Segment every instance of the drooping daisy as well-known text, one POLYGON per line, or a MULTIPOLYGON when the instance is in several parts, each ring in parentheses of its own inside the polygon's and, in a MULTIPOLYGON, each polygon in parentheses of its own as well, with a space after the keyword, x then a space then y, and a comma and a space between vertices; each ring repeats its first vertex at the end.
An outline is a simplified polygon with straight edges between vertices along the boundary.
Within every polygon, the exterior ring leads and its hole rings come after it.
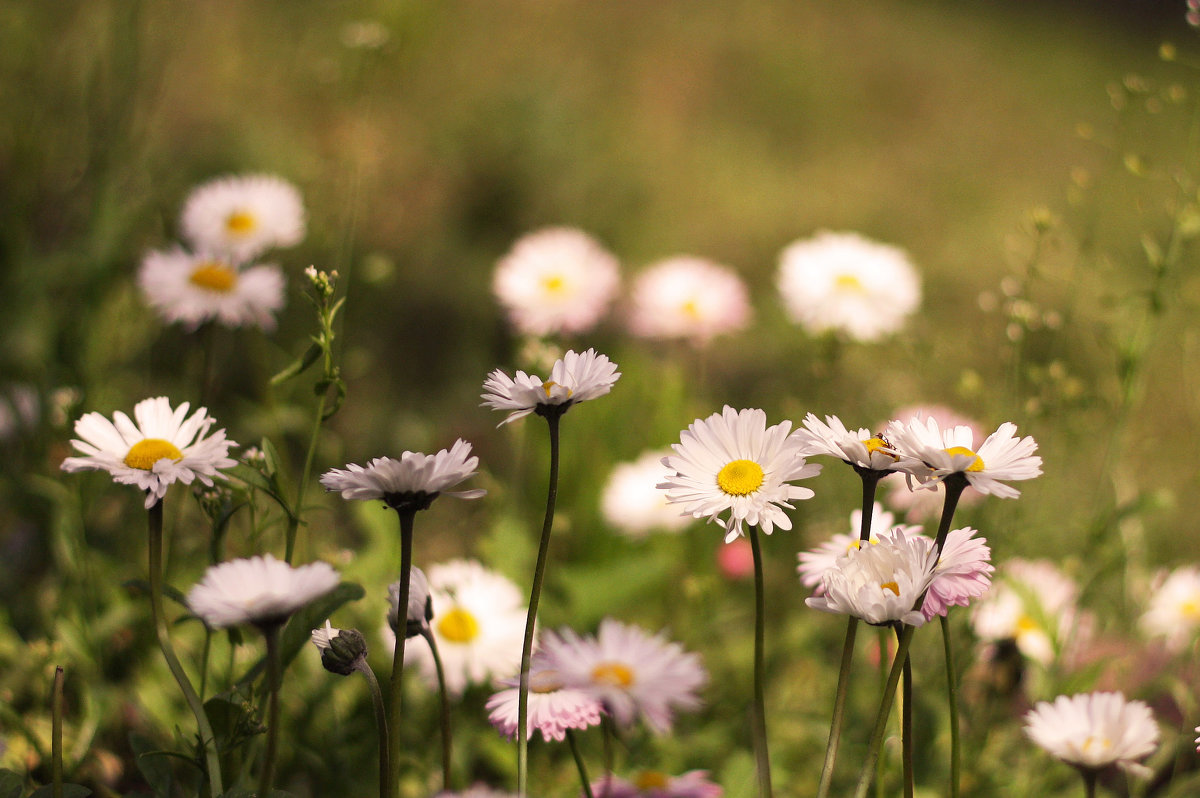
POLYGON ((299 191, 291 183, 270 175, 247 175, 217 178, 195 188, 185 202, 181 220, 183 236, 195 251, 225 255, 239 263, 252 259, 269 249, 290 247, 299 243, 305 235, 306 222, 303 204, 299 191))
POLYGON ((145 507, 150 508, 164 497, 169 486, 177 480, 189 485, 194 479, 211 487, 213 480, 225 478, 218 470, 235 466, 237 462, 228 456, 229 448, 237 444, 226 439, 224 429, 208 434, 215 421, 202 407, 188 417, 189 403, 185 402, 172 411, 168 397, 144 399, 135 406, 133 422, 123 412, 117 411, 111 420, 96 412, 86 413, 75 424, 76 439, 70 442, 83 456, 66 458, 61 466, 64 471, 105 470, 120 484, 134 485, 147 492, 145 507))
POLYGON ((1076 605, 1078 586, 1051 563, 1046 561, 1009 560, 1005 563, 987 596, 972 606, 971 621, 976 636, 983 641, 1014 640, 1021 654, 1042 664, 1048 664, 1056 658, 1072 635, 1079 632, 1080 615, 1076 605))
MULTIPOLYGON (((862 510, 853 510, 850 516, 850 532, 836 534, 813 549, 799 553, 797 571, 803 586, 821 591, 821 584, 824 573, 849 552, 861 548, 861 538, 862 510)), ((873 545, 878 543, 879 536, 897 527, 894 515, 884 510, 877 501, 873 508, 868 542, 873 545)), ((899 526, 909 535, 920 534, 921 526, 899 526)))
POLYGON ((1120 692, 1096 692, 1071 696, 1059 696, 1053 703, 1040 702, 1025 715, 1025 731, 1032 741, 1057 758, 1081 769, 1095 771, 1114 765, 1135 775, 1146 777, 1151 771, 1138 763, 1154 751, 1159 741, 1159 728, 1149 707, 1141 701, 1128 701, 1120 692))
POLYGON ((778 284, 785 306, 792 320, 814 334, 838 330, 859 341, 872 341, 899 330, 921 302, 920 277, 906 254, 898 248, 874 242, 853 233, 835 233, 825 231, 812 238, 791 243, 781 254, 778 284))
POLYGON ((637 336, 659 339, 685 339, 698 346, 703 346, 717 336, 742 329, 749 321, 751 310, 745 285, 734 271, 705 259, 688 256, 678 256, 656 263, 640 274, 634 282, 629 320, 630 330, 637 336))
POLYGON ((783 510, 792 508, 790 501, 812 498, 814 492, 788 483, 819 474, 821 465, 807 463, 803 455, 801 441, 790 434, 791 425, 788 420, 767 428, 765 411, 757 409, 736 410, 726 405, 722 412, 695 421, 681 435, 681 443, 671 445, 676 454, 663 459, 663 464, 672 472, 658 487, 667 491, 668 501, 682 505, 683 513, 717 522, 719 514, 729 510, 729 517, 723 521, 726 543, 743 534, 743 524, 760 527, 765 534, 771 534, 775 526, 790 530, 792 522, 783 510))
MULTIPOLYGON (((410 638, 426 632, 433 617, 434 611, 428 579, 421 569, 414 566, 410 569, 410 581, 406 620, 406 637, 410 638)), ((394 634, 398 631, 399 621, 399 596, 401 584, 399 580, 388 585, 388 606, 387 621, 394 634)))
POLYGON ((602 621, 595 637, 582 637, 569 629, 543 635, 540 651, 548 667, 559 674, 564 685, 585 691, 600 701, 618 724, 627 728, 640 716, 655 733, 665 733, 671 729, 675 709, 695 709, 701 703, 696 693, 707 683, 708 677, 697 654, 686 652, 681 645, 668 641, 662 634, 652 635, 638 627, 607 618, 602 621))
POLYGON ((263 626, 281 624, 294 612, 337 587, 339 580, 337 572, 326 563, 320 561, 296 568, 267 554, 246 559, 237 559, 208 567, 201 581, 187 593, 187 603, 191 610, 211 628, 224 628, 246 624, 263 626))
POLYGON ((720 798, 724 793, 724 788, 708 779, 708 771, 694 770, 674 777, 658 771, 642 771, 636 774, 632 781, 627 781, 610 773, 590 785, 593 796, 607 796, 607 798, 720 798))
POLYGON ((339 492, 347 500, 382 500, 394 509, 427 509, 434 499, 443 494, 464 499, 474 499, 483 496, 487 491, 480 489, 452 492, 446 490, 474 475, 478 466, 478 457, 471 455, 471 444, 460 439, 448 450, 444 449, 433 455, 407 451, 403 452, 399 459, 384 457, 371 460, 366 467, 351 464, 345 469, 334 469, 326 472, 319 480, 327 490, 339 492))
POLYGON ((367 652, 364 636, 356 630, 348 630, 333 628, 327 619, 324 627, 312 630, 311 641, 320 653, 324 669, 333 673, 345 676, 363 668, 367 652))
POLYGON ((805 455, 827 455, 836 457, 859 469, 882 472, 898 469, 899 458, 891 452, 889 442, 883 437, 864 428, 849 430, 837 416, 827 416, 823 423, 814 413, 808 413, 803 422, 803 427, 794 434, 802 443, 805 455))
POLYGON ((273 265, 257 265, 240 269, 221 257, 193 254, 178 248, 167 251, 150 251, 143 259, 138 275, 138 283, 149 305, 168 323, 179 323, 192 331, 204 322, 215 321, 227 327, 254 325, 268 331, 275 328, 275 315, 284 305, 284 278, 280 269, 273 265))
POLYGON ((493 279, 493 290, 515 328, 521 333, 535 336, 584 332, 595 326, 616 294, 620 284, 619 267, 616 258, 590 236, 580 230, 556 227, 539 230, 521 237, 498 264, 493 279))
POLYGON ((1019 491, 1005 483, 1009 481, 1030 479, 1041 475, 1042 458, 1034 454, 1038 445, 1032 437, 1016 438, 1016 424, 1005 422, 975 449, 973 431, 965 425, 942 430, 935 418, 918 419, 905 423, 895 421, 890 424, 886 435, 901 458, 901 468, 924 485, 938 482, 955 473, 964 475, 969 485, 981 493, 1006 498, 1019 497, 1019 491))
MULTIPOLYGON (((604 708, 597 698, 582 690, 566 686, 560 674, 548 665, 544 656, 535 653, 530 662, 527 736, 531 738, 535 730, 540 731, 545 741, 562 741, 569 729, 584 729, 600 724, 604 708)), ((518 726, 518 677, 504 681, 509 686, 490 697, 486 705, 491 723, 507 738, 515 739, 518 726)))
POLYGON ((1162 637, 1170 650, 1176 652, 1182 651, 1195 639, 1200 627, 1200 568, 1193 566, 1183 566, 1165 576, 1160 575, 1151 596, 1149 608, 1139 621, 1143 630, 1151 636, 1162 637))
POLYGON ((991 575, 995 570, 990 561, 990 550, 985 539, 973 537, 978 532, 969 526, 949 531, 941 551, 930 587, 922 607, 926 621, 937 615, 945 616, 950 606, 968 606, 971 600, 984 596, 991 587, 991 575))
POLYGON ((642 537, 655 530, 676 532, 684 528, 691 522, 688 517, 679 513, 678 508, 672 506, 663 492, 656 487, 662 473, 662 460, 667 452, 655 450, 646 452, 633 461, 619 464, 613 468, 601 495, 601 512, 606 522, 631 537, 642 537))
POLYGON ((517 370, 515 379, 498 369, 489 374, 483 385, 483 406, 509 412, 502 425, 536 412, 540 415, 565 412, 571 406, 609 393, 620 375, 616 370, 617 366, 604 355, 589 349, 582 353, 569 351, 553 365, 549 381, 543 382, 539 377, 517 370))

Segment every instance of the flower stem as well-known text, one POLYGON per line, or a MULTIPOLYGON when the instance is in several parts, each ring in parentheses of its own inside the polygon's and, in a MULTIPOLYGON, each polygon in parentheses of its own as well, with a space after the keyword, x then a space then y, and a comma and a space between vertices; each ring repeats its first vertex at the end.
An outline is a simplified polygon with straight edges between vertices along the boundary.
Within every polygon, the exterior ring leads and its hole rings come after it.
POLYGON ((958 702, 958 688, 956 666, 953 651, 951 630, 947 615, 940 617, 946 669, 951 745, 951 774, 949 793, 951 798, 958 798, 960 777, 960 736, 958 702))
POLYGON ((757 527, 749 526, 749 536, 752 550, 755 580, 755 640, 754 663, 754 706, 752 722, 752 731, 760 798, 771 798, 772 794, 770 769, 765 718, 764 679, 765 598, 761 551, 757 527))
POLYGON ((824 762, 817 793, 818 798, 824 798, 828 796, 841 735, 845 704, 848 691, 849 674, 852 661, 857 627, 859 619, 851 615, 848 620, 838 677, 833 714, 824 762))
POLYGON ((278 695, 280 687, 281 675, 278 646, 279 623, 269 623, 260 627, 266 642, 268 703, 268 714, 266 748, 260 774, 258 795, 264 798, 270 794, 274 773, 276 755, 279 720, 279 702, 278 695))
POLYGON ((388 735, 386 711, 379 683, 372 669, 366 661, 365 657, 361 657, 355 663, 355 669, 363 675, 368 684, 368 688, 371 695, 379 744, 379 756, 380 760, 379 775, 379 791, 380 798, 387 798, 387 790, 389 773, 388 762, 388 735))
POLYGON ((528 701, 530 666, 538 606, 547 563, 549 544, 555 510, 559 464, 559 427, 560 413, 549 413, 544 416, 548 422, 550 450, 550 472, 545 514, 540 539, 525 627, 519 676, 517 736, 517 795, 522 798, 526 795, 528 771, 528 701))
POLYGON ((936 540, 939 554, 949 532, 957 505, 962 494, 968 484, 965 474, 961 472, 956 472, 947 476, 942 482, 945 492, 943 508, 936 540))
POLYGON ((312 470, 321 429, 325 418, 326 395, 323 391, 317 404, 313 425, 302 471, 296 485, 294 505, 288 516, 288 521, 285 540, 285 562, 291 564, 302 511, 305 491, 312 470))
POLYGON ((570 748, 580 777, 582 789, 585 798, 594 798, 587 772, 585 764, 572 729, 565 730, 567 740, 570 748))
POLYGON ((52 696, 52 758, 51 762, 52 772, 52 798, 63 798, 62 731, 63 695, 64 670, 62 666, 56 666, 53 679, 52 696))
MULTIPOLYGON (((405 640, 404 627, 402 623, 397 634, 389 688, 388 761, 390 770, 389 779, 389 795, 393 798, 399 798, 401 757, 400 746, 400 731, 402 715, 402 683, 405 640)), ((397 606, 403 611, 408 607, 412 556, 413 529, 416 509, 397 510, 401 529, 401 565, 397 606)))
POLYGON ((1085 798, 1095 798, 1096 794, 1096 787, 1098 778, 1098 771, 1091 768, 1081 769, 1085 790, 1085 798))
POLYGON ((854 794, 854 798, 866 798, 868 792, 875 775, 875 766, 879 756, 891 707, 914 633, 915 627, 904 625, 899 634, 899 641, 895 657, 881 701, 880 706, 870 740, 861 775, 854 794))
POLYGON ((450 709, 443 666, 434 635, 427 627, 422 633, 430 648, 435 666, 439 689, 442 735, 443 791, 450 792, 451 786, 452 739, 450 709))
POLYGON ((161 499, 148 510, 148 550, 151 609, 157 640, 165 661, 197 722, 200 749, 205 761, 211 792, 214 798, 224 793, 218 752, 213 733, 202 703, 177 657, 169 638, 163 607, 163 510, 161 499))
MULTIPOLYGON (((904 656, 902 671, 901 704, 902 771, 903 777, 903 792, 904 798, 913 798, 914 792, 913 749, 913 741, 912 737, 913 729, 913 683, 911 661, 910 657, 904 656)), ((897 636, 901 631, 897 629, 897 636)))

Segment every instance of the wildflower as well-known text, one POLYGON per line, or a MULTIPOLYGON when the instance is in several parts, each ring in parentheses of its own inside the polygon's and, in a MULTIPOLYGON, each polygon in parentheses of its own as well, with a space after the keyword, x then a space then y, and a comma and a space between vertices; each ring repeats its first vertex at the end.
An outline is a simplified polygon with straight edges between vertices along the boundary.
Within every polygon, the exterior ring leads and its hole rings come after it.
POLYGON ((591 329, 598 321, 617 292, 620 280, 617 260, 594 239, 580 230, 567 228, 547 228, 528 234, 517 241, 507 255, 498 263, 493 280, 493 290, 515 328, 523 334, 538 336, 563 333, 579 333, 591 329))
MULTIPOLYGON (((558 672, 549 666, 544 656, 535 653, 531 661, 529 677, 530 691, 529 695, 527 736, 531 738, 535 730, 540 731, 545 741, 563 741, 568 729, 584 729, 600 724, 604 708, 599 700, 585 691, 567 686, 558 672)), ((511 739, 516 737, 518 725, 518 678, 512 678, 503 683, 509 686, 490 697, 486 705, 490 721, 502 734, 511 739)))
POLYGON ((791 521, 782 508, 792 509, 791 500, 811 498, 814 494, 810 489, 789 484, 791 480, 808 478, 820 473, 821 465, 806 463, 799 438, 789 435, 791 424, 786 421, 767 428, 765 412, 757 409, 735 410, 727 405, 722 412, 695 421, 681 435, 681 443, 671 445, 676 454, 663 459, 663 465, 673 472, 658 487, 667 491, 668 501, 682 504, 684 514, 716 521, 721 513, 729 509, 729 517, 723 521, 726 543, 743 534, 743 524, 760 527, 765 534, 771 534, 775 525, 785 530, 791 528, 791 521))
POLYGON ((805 599, 808 606, 829 613, 853 615, 872 624, 881 625, 899 621, 914 626, 921 626, 927 618, 914 607, 933 581, 937 560, 937 552, 932 540, 921 536, 909 536, 901 529, 880 536, 877 544, 852 550, 824 573, 822 594, 805 599))
POLYGON ((339 492, 347 500, 371 500, 380 499, 394 509, 427 509, 435 498, 443 494, 464 499, 474 499, 483 496, 487 491, 480 489, 452 492, 446 492, 447 488, 453 487, 476 473, 478 457, 470 455, 471 445, 460 439, 448 450, 444 449, 433 455, 404 451, 399 459, 384 457, 371 460, 366 467, 351 464, 345 469, 334 469, 326 472, 319 480, 327 490, 339 492))
POLYGON ((641 771, 634 776, 633 781, 626 781, 608 772, 605 777, 591 785, 592 794, 596 796, 606 796, 610 798, 720 798, 724 793, 723 788, 709 780, 707 770, 691 770, 679 776, 673 776, 657 771, 641 771))
MULTIPOLYGON (((886 502, 891 509, 903 513, 908 521, 915 523, 928 519, 937 519, 942 512, 945 497, 944 487, 940 482, 927 484, 915 491, 907 480, 888 480, 889 490, 886 502)), ((950 408, 940 405, 919 405, 898 409, 891 418, 906 422, 915 418, 935 418, 941 430, 959 426, 970 426, 974 438, 983 438, 982 431, 978 423, 950 408)), ((963 508, 979 502, 983 495, 968 486, 962 493, 957 506, 963 508)), ((886 423, 879 428, 886 430, 886 423)))
MULTIPOLYGON (((410 638, 428 631, 430 622, 433 618, 434 612, 428 579, 423 571, 413 566, 410 570, 410 580, 406 622, 406 637, 410 638)), ((388 624, 394 633, 398 631, 399 621, 399 601, 400 583, 398 579, 388 586, 388 609, 387 616, 388 624)))
POLYGON ((311 641, 320 652, 323 666, 326 670, 339 675, 348 675, 362 668, 367 654, 367 648, 363 635, 356 630, 345 630, 332 628, 331 623, 327 620, 324 627, 312 630, 311 641))
POLYGON ((745 285, 735 272, 705 259, 681 255, 653 265, 639 275, 634 283, 629 325, 634 334, 646 338, 669 339, 685 339, 698 346, 706 345, 716 336, 740 330, 747 324, 751 312, 745 285))
POLYGON ((1150 601, 1150 607, 1140 620, 1143 630, 1152 636, 1165 638, 1166 647, 1174 652, 1182 652, 1195 637, 1200 627, 1200 567, 1186 566, 1177 569, 1166 576, 1160 575, 1150 601))
POLYGON ((968 606, 970 600, 984 596, 991 586, 991 578, 994 568, 990 563, 990 551, 985 539, 973 537, 978 532, 969 526, 949 531, 941 550, 931 583, 922 608, 926 621, 937 615, 945 616, 950 606, 968 606))
POLYGON ((801 441, 806 455, 827 455, 839 458, 857 469, 884 472, 898 468, 898 456, 891 451, 889 441, 880 434, 873 433, 864 428, 849 431, 837 416, 827 416, 824 423, 815 415, 809 412, 803 422, 803 428, 794 433, 797 439, 801 441))
MULTIPOLYGON (((810 551, 799 552, 797 572, 804 587, 817 589, 818 593, 822 590, 821 584, 824 573, 834 566, 839 559, 845 556, 851 551, 861 547, 861 538, 862 510, 853 510, 850 516, 850 530, 848 534, 839 533, 810 551)), ((884 510, 877 501, 873 506, 869 536, 869 544, 878 544, 879 536, 897 527, 894 515, 884 510)), ((920 526, 906 526, 899 526, 909 535, 920 534, 920 526)))
POLYGON ((282 624, 294 612, 333 590, 339 583, 338 574, 326 563, 320 561, 296 568, 267 554, 246 559, 237 559, 209 567, 201 580, 187 595, 187 606, 211 628, 225 628, 250 623, 261 627, 282 624))
POLYGON ((215 321, 228 327, 255 325, 267 331, 275 328, 275 315, 284 305, 284 278, 280 269, 273 265, 258 265, 240 268, 224 258, 192 253, 177 248, 169 251, 150 251, 143 259, 138 275, 138 283, 149 305, 168 323, 180 323, 191 331, 207 321, 215 321))
POLYGON ((619 464, 613 468, 601 495, 601 512, 607 523, 632 537, 642 537, 653 530, 678 531, 688 525, 689 519, 672 507, 665 494, 656 487, 662 472, 661 462, 666 451, 648 451, 633 461, 619 464))
POLYGON ((707 683, 708 677, 697 654, 686 652, 679 644, 667 641, 661 634, 652 636, 640 628, 608 618, 602 621, 595 637, 582 637, 569 629, 543 635, 540 652, 545 658, 546 666, 559 674, 564 685, 585 691, 600 701, 618 724, 629 727, 639 715, 656 734, 670 731, 674 709, 694 709, 700 705, 696 692, 707 683))
POLYGON ((1038 445, 1032 437, 1015 438, 1016 425, 1009 422, 1004 423, 975 449, 973 432, 967 425, 941 430, 936 420, 916 418, 906 424, 893 420, 886 435, 901 458, 901 467, 923 485, 940 482, 952 474, 962 474, 969 485, 982 493, 1007 498, 1019 497, 1019 491, 1007 485, 1006 481, 1031 479, 1041 474, 1042 458, 1034 454, 1038 445))
POLYGON ((169 486, 177 481, 190 485, 195 479, 210 487, 215 479, 224 479, 219 470, 237 465, 228 455, 229 448, 237 444, 226 439, 224 429, 208 434, 215 421, 203 407, 188 417, 189 403, 185 402, 173 411, 166 396, 142 400, 134 408, 134 422, 121 411, 115 413, 112 421, 96 412, 86 413, 75 424, 76 439, 70 442, 83 456, 66 458, 61 465, 63 471, 106 470, 117 483, 134 485, 147 492, 145 504, 147 510, 164 497, 169 486))
POLYGON ((972 606, 971 621, 976 636, 985 641, 1013 640, 1022 654, 1042 664, 1050 664, 1061 650, 1069 635, 1079 626, 1080 618, 1075 605, 1078 590, 1074 582, 1061 573, 1054 564, 1044 561, 1009 560, 1002 568, 999 581, 986 598, 972 606))
POLYGON ((226 176, 210 181, 195 188, 186 200, 181 220, 183 236, 196 251, 226 256, 239 263, 252 259, 271 248, 295 246, 305 235, 306 220, 301 196, 293 185, 277 177, 266 175, 226 176))
POLYGON ((790 318, 814 334, 840 330, 858 341, 872 341, 899 330, 908 316, 918 307, 922 297, 919 276, 905 253, 898 248, 874 242, 853 233, 820 232, 814 238, 795 242, 782 252, 778 277, 778 286, 790 318))
POLYGON ((515 380, 497 368, 484 381, 483 405, 510 413, 500 424, 505 424, 535 412, 540 415, 562 413, 575 404, 607 394, 620 376, 616 365, 605 356, 590 348, 581 354, 570 350, 554 364, 548 381, 544 382, 538 377, 517 370, 515 380))
POLYGON ((1025 716, 1025 731, 1032 741, 1057 758, 1086 771, 1096 771, 1111 765, 1144 777, 1151 771, 1137 762, 1153 752, 1159 742, 1159 730, 1149 706, 1140 701, 1129 701, 1119 692, 1095 692, 1088 694, 1057 697, 1053 703, 1039 702, 1025 716))

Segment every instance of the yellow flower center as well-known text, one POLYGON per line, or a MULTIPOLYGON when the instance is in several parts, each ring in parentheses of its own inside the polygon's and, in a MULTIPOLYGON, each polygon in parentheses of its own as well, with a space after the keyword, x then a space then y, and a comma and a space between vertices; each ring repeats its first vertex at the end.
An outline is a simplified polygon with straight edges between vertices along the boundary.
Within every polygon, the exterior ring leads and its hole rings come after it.
POLYGON ((893 581, 892 582, 882 583, 880 586, 881 590, 890 590, 897 598, 900 594, 899 586, 897 582, 893 581))
POLYGON ((633 671, 627 666, 618 662, 603 662, 595 667, 592 672, 592 681, 598 684, 624 688, 630 687, 634 681, 633 671))
POLYGON ((1021 615, 1016 622, 1016 628, 1018 636, 1025 633, 1040 631, 1040 627, 1036 620, 1028 615, 1021 615))
POLYGON ((642 771, 637 776, 634 781, 635 786, 640 790, 661 789, 666 789, 669 785, 669 777, 664 773, 657 771, 642 771))
POLYGON ((235 235, 245 235, 253 231, 257 226, 257 221, 255 217, 252 213, 245 211, 235 211, 226 218, 225 226, 228 233, 235 235))
POLYGON ((966 469, 967 472, 980 472, 984 470, 985 466, 984 461, 975 452, 968 448, 961 446, 956 446, 945 449, 948 454, 955 455, 966 455, 974 458, 971 463, 966 469))
MULTIPOLYGON (((848 554, 852 551, 861 549, 861 540, 854 540, 846 547, 846 553, 848 554)), ((877 545, 879 541, 875 538, 870 538, 868 541, 869 545, 877 545)))
MULTIPOLYGON (((551 397, 552 389, 560 384, 553 381, 548 381, 542 384, 542 387, 548 399, 551 397)), ((570 398, 573 394, 573 390, 567 388, 567 397, 570 398)))
POLYGON ((219 293, 230 293, 237 284, 237 273, 229 267, 219 262, 213 261, 207 261, 195 268, 189 278, 189 282, 200 288, 219 293))
POLYGON ((560 275, 547 275, 540 280, 543 288, 547 293, 554 294, 562 293, 565 289, 566 285, 566 280, 560 275))
POLYGON ((1196 598, 1190 598, 1181 602, 1179 609, 1181 615, 1190 620, 1196 620, 1200 619, 1200 601, 1196 598))
POLYGON ((1089 736, 1080 747, 1083 752, 1087 753, 1094 744, 1098 744, 1102 749, 1106 751, 1111 748, 1113 744, 1111 739, 1106 737, 1098 738, 1094 736, 1089 736))
POLYGON ((861 293, 865 292, 865 288, 862 283, 856 276, 849 274, 840 274, 835 279, 834 284, 837 289, 844 292, 857 293, 861 293))
POLYGON ((682 304, 680 308, 683 315, 689 319, 694 321, 699 319, 701 315, 698 304, 694 299, 689 299, 682 304))
POLYGON ((438 623, 438 632, 446 640, 457 643, 468 643, 477 637, 480 632, 478 621, 470 612, 460 607, 455 607, 440 616, 438 623))
POLYGON ((758 463, 750 460, 742 459, 733 461, 721 468, 716 477, 718 487, 727 495, 744 496, 753 493, 761 487, 764 481, 764 471, 758 463))
POLYGON ((895 456, 884 450, 890 448, 890 444, 881 436, 876 436, 862 441, 867 450, 869 456, 879 452, 891 455, 895 460, 895 456))
POLYGON ((165 458, 177 461, 183 458, 183 453, 174 445, 165 439, 150 438, 140 441, 130 448, 123 461, 129 467, 152 472, 155 463, 165 458))

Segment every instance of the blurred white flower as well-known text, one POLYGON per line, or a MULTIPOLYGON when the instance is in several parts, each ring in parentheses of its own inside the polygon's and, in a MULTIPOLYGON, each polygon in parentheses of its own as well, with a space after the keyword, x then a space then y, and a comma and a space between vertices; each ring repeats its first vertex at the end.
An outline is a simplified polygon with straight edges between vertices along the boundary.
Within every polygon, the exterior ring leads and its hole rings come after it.
POLYGON ((515 380, 499 369, 489 374, 483 385, 483 405, 496 410, 510 411, 500 426, 533 413, 565 412, 572 405, 607 394, 621 375, 607 356, 589 349, 581 354, 570 350, 554 364, 548 381, 544 382, 538 377, 517 370, 515 380))
POLYGON ((892 420, 886 433, 892 448, 901 458, 900 468, 924 485, 938 483, 954 472, 963 474, 969 485, 981 493, 994 495, 1001 498, 1016 498, 1021 492, 1005 483, 1009 481, 1030 479, 1041 475, 1042 458, 1034 454, 1038 445, 1032 437, 1016 438, 1016 424, 1005 422, 974 450, 974 434, 969 426, 959 426, 942 430, 935 418, 916 418, 906 423, 892 420))
POLYGON ((435 798, 518 798, 515 794, 491 788, 481 784, 477 784, 466 790, 461 792, 452 792, 444 791, 436 794, 435 798))
POLYGON ((751 310, 745 285, 734 271, 705 259, 689 256, 678 256, 654 264, 636 278, 633 286, 629 325, 632 332, 640 337, 666 339, 685 339, 698 346, 706 345, 713 337, 743 329, 749 321, 751 310))
POLYGON ((522 236, 498 264, 493 279, 493 291, 519 333, 540 336, 561 333, 580 333, 595 326, 618 291, 620 279, 617 259, 594 239, 580 230, 568 228, 547 228, 522 236))
POLYGON ((920 277, 906 254, 898 248, 874 242, 856 234, 822 231, 812 238, 791 243, 781 255, 778 285, 789 316, 812 334, 841 330, 857 341, 872 341, 899 330, 919 305, 921 298, 920 277))
POLYGON ((485 495, 486 491, 481 489, 452 492, 446 490, 474 475, 478 466, 478 457, 471 455, 471 444, 459 438, 449 450, 444 449, 432 455, 406 451, 397 459, 384 457, 372 460, 364 467, 351 463, 346 469, 333 469, 323 474, 319 481, 328 491, 339 492, 345 500, 382 500, 395 509, 405 508, 426 509, 436 496, 446 495, 464 499, 474 499, 485 495))
POLYGON ((219 257, 191 254, 179 248, 166 251, 150 251, 144 258, 138 272, 138 283, 148 304, 168 323, 181 323, 191 331, 206 321, 215 321, 227 327, 254 325, 268 331, 275 328, 275 314, 283 307, 285 282, 282 272, 277 266, 265 264, 239 268, 219 257))
POLYGON ((1200 626, 1200 568, 1193 566, 1183 566, 1166 575, 1159 575, 1151 596, 1149 608, 1141 618, 1140 623, 1144 631, 1151 636, 1163 637, 1168 648, 1175 652, 1181 652, 1195 639, 1200 626))
POLYGON ((387 43, 390 38, 390 33, 387 27, 378 21, 369 20, 346 23, 342 28, 340 37, 342 44, 348 48, 355 49, 378 49, 387 43))
POLYGON ((1114 765, 1141 777, 1148 777, 1152 771, 1137 762, 1154 752, 1159 742, 1159 728, 1149 707, 1141 701, 1129 701, 1119 692, 1096 692, 1088 694, 1057 697, 1054 702, 1039 702, 1025 716, 1025 731, 1031 740, 1058 759, 1085 770, 1097 770, 1114 765))
MULTIPOLYGON (((566 686, 558 672, 548 665, 544 655, 535 652, 530 663, 527 736, 532 738, 534 731, 540 731, 545 741, 563 741, 568 729, 584 729, 600 724, 603 711, 602 704, 597 698, 582 690, 566 686)), ((489 698, 486 705, 491 723, 506 737, 515 739, 518 726, 519 677, 504 681, 509 686, 489 698)))
POLYGON ((1060 654, 1072 633, 1077 632, 1080 618, 1076 605, 1078 590, 1074 583, 1049 561, 1027 561, 1015 559, 1004 563, 988 595, 972 607, 971 620, 975 635, 982 641, 1013 640, 1022 654, 1042 664, 1049 664, 1060 654))
POLYGON ((666 494, 656 486, 662 477, 662 459, 670 452, 655 450, 646 452, 633 461, 617 464, 610 474, 601 496, 601 510, 606 523, 633 537, 640 537, 657 530, 676 532, 686 527, 690 522, 689 517, 681 514, 668 500, 666 494))
POLYGON ((195 188, 189 195, 185 203, 181 221, 183 236, 195 251, 226 256, 238 264, 254 258, 271 248, 295 246, 303 239, 306 229, 305 213, 300 193, 291 183, 271 175, 246 175, 217 178, 195 188))
POLYGON ((296 568, 267 554, 246 559, 237 559, 209 567, 200 582, 188 592, 187 601, 189 608, 211 628, 224 628, 246 624, 264 625, 281 623, 296 611, 336 588, 339 582, 338 574, 329 564, 320 561, 296 568))
MULTIPOLYGON (((428 579, 421 569, 414 566, 410 568, 410 579, 406 623, 406 637, 412 637, 429 629, 429 623, 433 616, 433 608, 428 579)), ((399 619, 399 603, 400 581, 398 580, 388 586, 388 608, 387 617, 389 625, 394 632, 398 631, 399 619)))
POLYGON ((41 400, 36 389, 28 384, 15 383, 8 386, 6 390, 0 391, 0 440, 6 440, 17 437, 21 434, 36 430, 41 416, 41 400))
POLYGON ((873 624, 885 624, 898 621, 914 626, 922 626, 926 619, 920 610, 913 609, 932 582, 937 564, 937 552, 932 540, 923 536, 910 536, 900 529, 880 535, 877 544, 851 550, 823 574, 822 593, 804 601, 809 607, 829 613, 852 615, 873 624))

